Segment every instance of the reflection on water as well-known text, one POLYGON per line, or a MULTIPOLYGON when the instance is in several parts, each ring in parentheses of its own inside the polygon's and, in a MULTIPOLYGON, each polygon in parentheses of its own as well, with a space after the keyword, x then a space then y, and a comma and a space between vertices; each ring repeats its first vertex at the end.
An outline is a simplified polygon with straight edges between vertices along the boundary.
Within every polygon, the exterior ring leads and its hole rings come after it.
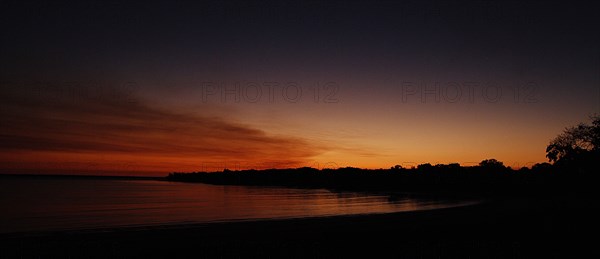
POLYGON ((348 192, 337 193, 322 189, 298 189, 209 185, 193 183, 182 183, 146 180, 53 179, 20 178, 1 178, 0 186, 0 233, 73 229, 106 228, 122 226, 177 224, 252 219, 305 217, 320 216, 392 212, 431 209, 463 205, 469 202, 420 199, 379 195, 368 195, 348 192))

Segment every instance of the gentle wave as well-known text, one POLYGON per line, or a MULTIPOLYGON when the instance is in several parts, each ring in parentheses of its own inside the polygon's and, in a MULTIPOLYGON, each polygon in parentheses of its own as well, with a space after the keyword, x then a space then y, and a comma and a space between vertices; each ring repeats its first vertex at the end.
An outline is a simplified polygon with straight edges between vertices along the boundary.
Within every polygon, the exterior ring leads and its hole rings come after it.
POLYGON ((385 213, 446 208, 473 204, 477 201, 453 200, 444 200, 398 196, 367 194, 351 192, 334 192, 324 189, 301 189, 262 187, 226 186, 146 180, 80 179, 55 179, 12 178, 0 180, 0 233, 52 231, 161 225, 169 225, 271 219, 278 219, 385 213))

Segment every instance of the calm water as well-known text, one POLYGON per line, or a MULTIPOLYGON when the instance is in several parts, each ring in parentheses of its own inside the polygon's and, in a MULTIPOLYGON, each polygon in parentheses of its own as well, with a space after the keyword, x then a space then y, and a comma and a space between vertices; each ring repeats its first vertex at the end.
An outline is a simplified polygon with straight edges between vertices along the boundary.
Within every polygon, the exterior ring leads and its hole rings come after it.
POLYGON ((0 178, 0 233, 31 231, 40 231, 74 229, 109 228, 124 226, 132 226, 178 224, 257 219, 288 218, 393 212, 432 209, 464 205, 474 203, 466 201, 454 201, 397 197, 392 198, 384 195, 368 195, 356 193, 337 193, 322 189, 296 189, 232 186, 219 186, 191 183, 181 183, 146 180, 64 179, 11 178, 0 178))

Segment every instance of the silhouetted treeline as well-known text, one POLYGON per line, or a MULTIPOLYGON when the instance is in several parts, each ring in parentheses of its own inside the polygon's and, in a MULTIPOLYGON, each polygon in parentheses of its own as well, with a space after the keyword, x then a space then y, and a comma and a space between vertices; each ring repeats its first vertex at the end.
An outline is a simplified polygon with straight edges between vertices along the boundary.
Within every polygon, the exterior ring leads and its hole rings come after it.
POLYGON ((170 173, 167 179, 173 181, 199 182, 212 184, 278 186, 309 188, 323 188, 347 190, 357 190, 429 192, 495 194, 508 195, 506 194, 539 193, 544 195, 568 192, 592 192, 597 189, 600 171, 600 116, 591 116, 592 124, 581 124, 568 128, 551 141, 546 150, 546 155, 551 163, 538 163, 530 168, 524 167, 517 170, 506 166, 496 159, 483 160, 478 166, 463 167, 458 164, 422 164, 412 168, 403 168, 400 164, 387 169, 369 170, 349 167, 336 169, 316 169, 307 167, 292 169, 245 170, 237 171, 225 170, 221 172, 170 173))
POLYGON ((324 169, 320 170, 307 167, 291 169, 244 170, 236 171, 226 170, 218 172, 170 173, 167 179, 172 181, 197 182, 212 184, 230 185, 280 186, 306 188, 324 188, 341 190, 429 192, 467 193, 493 194, 497 193, 554 192, 589 189, 596 179, 595 175, 587 173, 587 177, 580 175, 573 175, 559 167, 547 163, 537 164, 530 168, 523 168, 516 170, 506 167, 501 162, 492 159, 482 161, 479 166, 462 167, 458 164, 423 164, 413 168, 404 168, 397 166, 387 169, 363 169, 350 167, 335 169, 324 169))

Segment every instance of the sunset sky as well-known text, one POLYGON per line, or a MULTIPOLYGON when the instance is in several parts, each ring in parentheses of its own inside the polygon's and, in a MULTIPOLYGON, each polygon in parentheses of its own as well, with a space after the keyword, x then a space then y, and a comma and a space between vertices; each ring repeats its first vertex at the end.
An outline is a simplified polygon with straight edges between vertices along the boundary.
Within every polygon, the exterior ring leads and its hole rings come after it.
POLYGON ((203 2, 156 2, 130 5, 109 1, 85 3, 28 2, 17 4, 0 3, 0 60, 0 173, 48 173, 126 175, 162 175, 174 171, 281 168, 309 166, 319 168, 343 167, 388 168, 396 164, 411 166, 426 162, 471 165, 492 157, 517 168, 547 161, 544 150, 550 140, 568 126, 587 121, 589 116, 600 112, 600 18, 595 9, 569 2, 552 4, 541 1, 486 2, 376 1, 279 1, 252 3, 245 1, 203 2))

